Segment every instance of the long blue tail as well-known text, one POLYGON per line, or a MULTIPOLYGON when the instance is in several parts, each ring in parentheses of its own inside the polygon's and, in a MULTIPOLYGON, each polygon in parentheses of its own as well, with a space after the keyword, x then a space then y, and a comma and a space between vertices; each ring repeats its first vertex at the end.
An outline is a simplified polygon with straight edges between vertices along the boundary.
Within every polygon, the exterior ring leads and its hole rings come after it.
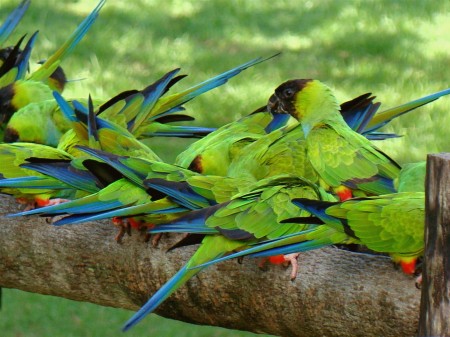
POLYGON ((146 316, 151 313, 168 297, 189 279, 199 272, 201 269, 192 270, 188 270, 186 266, 184 266, 147 301, 147 303, 138 310, 125 324, 122 329, 124 332, 128 330, 138 323, 146 316))
POLYGON ((0 27, 0 47, 3 44, 14 30, 22 18, 29 6, 32 0, 23 0, 8 16, 5 21, 0 27))

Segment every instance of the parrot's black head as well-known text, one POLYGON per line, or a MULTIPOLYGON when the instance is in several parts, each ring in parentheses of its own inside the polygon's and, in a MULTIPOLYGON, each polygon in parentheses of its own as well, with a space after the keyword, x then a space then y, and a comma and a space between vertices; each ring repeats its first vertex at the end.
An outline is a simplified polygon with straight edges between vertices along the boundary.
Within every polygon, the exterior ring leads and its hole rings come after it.
POLYGON ((9 46, 0 49, 0 58, 1 64, 6 60, 13 50, 14 48, 14 46, 9 46))
POLYGON ((0 89, 0 125, 8 123, 8 122, 12 116, 16 111, 16 108, 13 106, 12 101, 13 98, 15 93, 14 90, 14 86, 15 85, 11 84, 0 89))
MULTIPOLYGON (((68 81, 64 71, 62 67, 58 66, 55 70, 49 77, 48 81, 50 82, 50 87, 60 93, 62 93, 64 89, 66 84, 68 81)), ((41 64, 45 63, 45 60, 42 60, 37 63, 41 64)))
POLYGON ((61 67, 57 67, 55 71, 50 75, 49 81, 52 81, 53 85, 58 92, 62 93, 64 89, 67 82, 67 79, 65 74, 62 68, 61 67))
POLYGON ((3 48, 0 49, 0 77, 4 75, 10 71, 13 68, 17 66, 20 59, 22 55, 22 51, 19 47, 21 42, 24 38, 20 39, 16 46, 10 46, 3 48))
POLYGON ((296 113, 295 102, 297 93, 307 86, 308 83, 312 81, 311 79, 296 79, 285 82, 275 89, 274 93, 269 99, 267 106, 268 111, 272 113, 276 113, 289 114, 295 117, 296 113))
POLYGON ((4 137, 3 141, 6 143, 11 143, 19 141, 19 136, 18 132, 14 129, 10 127, 7 127, 4 132, 4 137))

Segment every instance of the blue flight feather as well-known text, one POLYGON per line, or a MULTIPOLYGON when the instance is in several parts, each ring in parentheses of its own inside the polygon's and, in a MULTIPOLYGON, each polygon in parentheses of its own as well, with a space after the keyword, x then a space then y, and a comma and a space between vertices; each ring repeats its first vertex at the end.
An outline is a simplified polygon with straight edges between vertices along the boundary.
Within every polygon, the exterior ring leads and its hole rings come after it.
POLYGON ((29 6, 32 0, 24 0, 9 14, 5 21, 0 27, 0 46, 2 45, 14 30, 22 18, 29 6))
POLYGON ((148 314, 155 310, 167 297, 171 295, 174 290, 182 279, 188 273, 188 269, 184 266, 149 299, 139 310, 139 311, 134 314, 131 319, 128 320, 122 329, 125 332, 131 328, 139 322, 148 314))
POLYGON ((286 125, 286 124, 290 118, 290 115, 288 114, 273 114, 273 118, 271 122, 267 125, 265 129, 266 133, 269 133, 286 125))
POLYGON ((29 61, 31 54, 31 52, 38 34, 37 30, 31 37, 27 43, 25 47, 17 61, 17 66, 18 72, 16 76, 16 80, 25 78, 25 76, 29 66, 29 61))
POLYGON ((154 189, 165 194, 175 200, 181 205, 187 208, 192 209, 196 209, 203 208, 209 206, 216 202, 210 201, 202 196, 194 192, 187 183, 183 182, 173 182, 158 178, 152 178, 144 181, 144 185, 154 189))

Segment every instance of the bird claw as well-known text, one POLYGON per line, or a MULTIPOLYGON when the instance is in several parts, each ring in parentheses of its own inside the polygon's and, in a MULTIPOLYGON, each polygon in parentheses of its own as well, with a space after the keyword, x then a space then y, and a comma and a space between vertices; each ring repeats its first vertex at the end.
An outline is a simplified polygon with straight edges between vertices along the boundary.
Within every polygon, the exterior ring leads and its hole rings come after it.
POLYGON ((298 271, 298 258, 300 254, 298 253, 294 253, 290 254, 284 255, 285 261, 283 264, 286 268, 290 266, 289 265, 290 263, 292 270, 291 268, 290 280, 293 281, 296 279, 298 271))
POLYGON ((266 264, 267 261, 269 261, 269 258, 267 257, 263 257, 265 258, 262 258, 258 264, 258 268, 263 271, 267 271, 268 269, 268 268, 266 264))
POLYGON ((28 211, 32 210, 36 208, 36 203, 34 200, 30 200, 26 198, 16 198, 17 203, 20 205, 25 205, 25 206, 21 211, 25 212, 28 211))
POLYGON ((53 198, 55 199, 49 199, 47 203, 46 202, 45 206, 49 206, 56 205, 70 201, 69 199, 57 198, 53 198))
MULTIPOLYGON (((152 247, 157 247, 158 244, 161 238, 163 233, 157 233, 152 236, 152 240, 151 241, 152 247)), ((147 237, 150 238, 150 234, 148 233, 145 234, 149 236, 147 237)))
POLYGON ((416 278, 415 283, 415 285, 417 289, 421 289, 422 283, 422 273, 416 278))
POLYGON ((112 220, 113 223, 119 230, 116 236, 115 237, 115 241, 119 244, 123 243, 122 242, 122 240, 126 232, 130 237, 131 233, 131 227, 128 222, 125 223, 122 218, 114 217, 112 220))
POLYGON ((293 253, 291 254, 283 255, 275 257, 276 258, 270 257, 264 258, 258 263, 258 267, 262 270, 267 271, 266 262, 269 261, 274 264, 281 264, 287 268, 290 264, 292 268, 290 276, 290 280, 293 281, 296 279, 298 271, 298 260, 297 260, 300 253, 293 253))

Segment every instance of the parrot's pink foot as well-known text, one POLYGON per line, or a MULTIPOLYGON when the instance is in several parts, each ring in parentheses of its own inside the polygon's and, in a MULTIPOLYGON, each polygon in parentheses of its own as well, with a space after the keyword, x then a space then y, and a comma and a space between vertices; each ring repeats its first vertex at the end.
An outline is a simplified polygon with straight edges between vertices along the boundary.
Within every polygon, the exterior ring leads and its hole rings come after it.
POLYGON ((290 276, 291 281, 295 281, 298 271, 298 262, 297 260, 300 253, 291 253, 293 254, 271 256, 271 257, 266 258, 262 259, 258 265, 260 269, 265 269, 265 263, 268 261, 273 264, 281 264, 288 268, 290 264, 292 268, 290 276))
POLYGON ((70 201, 69 199, 57 198, 53 199, 49 199, 46 204, 42 206, 39 204, 40 207, 47 206, 57 205, 63 203, 70 201))
POLYGON ((152 237, 152 246, 155 247, 158 245, 159 241, 162 236, 162 233, 154 235, 153 238, 147 231, 155 226, 154 224, 145 222, 144 219, 130 217, 127 220, 131 228, 138 230, 143 236, 144 234, 144 242, 149 242, 151 237, 152 237))
POLYGON ((34 200, 30 200, 25 198, 16 198, 16 201, 21 205, 25 205, 25 206, 22 211, 27 211, 32 210, 36 208, 36 203, 34 200))
MULTIPOLYGON (((157 233, 156 235, 155 233, 152 237, 151 244, 152 242, 152 247, 157 247, 158 244, 161 238, 163 233, 157 233)), ((150 236, 150 234, 147 233, 145 234, 150 236)))
POLYGON ((53 224, 59 220, 60 220, 66 217, 66 215, 55 215, 57 216, 46 217, 45 220, 48 224, 53 224))
POLYGON ((291 273, 290 277, 291 281, 294 281, 296 279, 298 271, 298 258, 300 254, 301 253, 294 253, 285 255, 284 254, 285 262, 282 264, 288 267, 290 263, 291 266, 291 273))
POLYGON ((422 283, 422 274, 421 274, 416 278, 415 282, 416 288, 421 289, 422 283))
POLYGON ((129 235, 131 235, 131 227, 129 223, 128 222, 124 222, 122 218, 118 217, 114 217, 112 220, 113 224, 117 227, 118 227, 119 231, 115 237, 115 241, 120 244, 122 243, 122 239, 126 232, 129 235))

